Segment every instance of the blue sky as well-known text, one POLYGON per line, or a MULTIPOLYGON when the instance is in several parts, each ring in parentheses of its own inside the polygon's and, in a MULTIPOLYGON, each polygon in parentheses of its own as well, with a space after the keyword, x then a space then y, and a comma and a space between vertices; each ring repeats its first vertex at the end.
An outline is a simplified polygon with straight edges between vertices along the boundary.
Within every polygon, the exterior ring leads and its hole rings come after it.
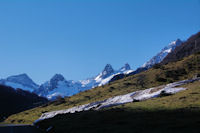
POLYGON ((8 76, 22 73, 26 73, 37 83, 41 83, 51 78, 56 73, 60 73, 64 75, 66 79, 71 79, 78 80, 93 76, 99 73, 104 67, 109 62, 116 70, 128 62, 134 70, 135 69, 151 58, 165 46, 172 41, 178 38, 185 40, 191 35, 200 31, 200 0, 170 0, 166 1, 156 0, 112 0, 103 0, 99 1, 95 0, 84 0, 80 1, 76 0, 67 1, 55 0, 17 1, 4 1, 0 0, 0 57, 1 63, 0 70, 0 78, 4 78, 8 76))

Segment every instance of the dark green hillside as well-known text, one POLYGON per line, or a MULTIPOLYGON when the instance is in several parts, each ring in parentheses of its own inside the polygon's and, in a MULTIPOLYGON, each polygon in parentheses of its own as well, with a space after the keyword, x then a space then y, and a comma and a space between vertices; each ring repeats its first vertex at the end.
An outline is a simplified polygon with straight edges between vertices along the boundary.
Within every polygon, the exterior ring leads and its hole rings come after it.
POLYGON ((24 91, 20 89, 15 90, 13 88, 0 85, 0 119, 3 119, 3 117, 7 117, 12 114, 21 112, 22 111, 32 108, 36 107, 45 103, 47 103, 48 100, 45 98, 40 97, 33 93, 27 92, 29 91, 24 91))

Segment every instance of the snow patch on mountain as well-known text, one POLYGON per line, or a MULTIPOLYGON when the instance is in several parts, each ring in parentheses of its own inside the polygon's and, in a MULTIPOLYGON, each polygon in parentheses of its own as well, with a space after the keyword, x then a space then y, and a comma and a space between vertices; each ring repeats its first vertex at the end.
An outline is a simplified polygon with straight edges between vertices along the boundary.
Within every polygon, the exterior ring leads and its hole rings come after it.
POLYGON ((129 73, 133 71, 130 67, 129 64, 125 64, 123 67, 118 70, 114 70, 110 64, 107 64, 101 73, 100 73, 96 76, 92 78, 89 78, 85 80, 75 81, 71 80, 67 80, 60 74, 58 74, 54 75, 52 79, 44 84, 41 85, 38 90, 35 91, 38 95, 46 97, 49 99, 54 99, 58 96, 63 96, 61 97, 67 96, 71 96, 78 93, 95 87, 104 85, 110 82, 113 77, 118 74, 125 74, 129 73))
POLYGON ((59 96, 63 97, 67 96, 71 96, 85 90, 91 89, 95 87, 104 85, 110 82, 113 77, 119 74, 127 74, 133 72, 130 67, 129 64, 126 64, 118 70, 114 70, 110 64, 108 64, 104 67, 103 71, 96 76, 85 80, 76 81, 70 80, 66 80, 63 75, 59 74, 55 74, 51 79, 43 84, 39 85, 38 85, 32 81, 27 74, 22 74, 8 77, 8 78, 0 80, 0 84, 12 87, 16 89, 18 88, 32 92, 36 93, 40 96, 46 97, 49 99, 53 100, 59 96))
POLYGON ((80 92, 81 88, 82 88, 80 83, 72 81, 73 80, 67 80, 60 74, 56 74, 49 80, 51 81, 48 81, 43 84, 36 90, 34 92, 40 96, 47 97, 47 98, 52 100, 59 96, 63 97, 66 96, 70 96, 80 92))
POLYGON ((94 79, 97 85, 95 86, 101 86, 106 84, 110 82, 113 77, 119 74, 127 74, 133 72, 133 70, 131 70, 131 68, 129 64, 125 64, 123 67, 118 70, 114 71, 111 65, 109 64, 107 64, 102 73, 101 73, 94 79))

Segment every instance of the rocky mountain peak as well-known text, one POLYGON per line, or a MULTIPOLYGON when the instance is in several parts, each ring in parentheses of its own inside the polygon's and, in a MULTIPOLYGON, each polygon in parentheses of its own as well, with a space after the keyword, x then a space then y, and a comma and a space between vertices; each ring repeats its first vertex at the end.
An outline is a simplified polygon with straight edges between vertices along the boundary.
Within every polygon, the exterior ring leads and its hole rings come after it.
POLYGON ((175 48, 183 43, 180 39, 176 39, 178 40, 173 41, 170 43, 165 47, 160 51, 162 52, 160 52, 155 56, 143 65, 141 68, 145 68, 148 69, 152 67, 152 66, 161 62, 162 62, 162 61, 167 55, 173 51, 174 51, 175 48))
POLYGON ((131 70, 131 68, 129 64, 127 63, 119 70, 122 71, 131 70))
POLYGON ((22 74, 16 75, 8 77, 7 80, 18 79, 18 80, 21 79, 30 79, 28 75, 24 73, 22 74))
POLYGON ((107 64, 102 72, 102 73, 104 76, 109 75, 115 72, 114 71, 114 70, 110 64, 107 64))
POLYGON ((9 86, 16 89, 18 88, 32 92, 33 91, 39 87, 40 86, 36 84, 28 75, 24 73, 24 74, 15 75, 13 76, 9 76, 9 77, 5 79, 1 79, 0 82, 1 85, 9 86))
POLYGON ((65 81, 65 77, 64 79, 63 75, 59 74, 56 74, 51 78, 50 83, 50 88, 51 90, 57 87, 59 81, 65 81))
POLYGON ((168 47, 167 45, 164 49, 163 48, 161 52, 165 53, 169 53, 173 51, 175 48, 183 43, 180 39, 176 39, 178 40, 173 41, 168 44, 168 47))
POLYGON ((179 45, 183 42, 178 38, 177 40, 173 41, 170 43, 169 42, 169 46, 174 45, 179 45))
POLYGON ((10 81, 11 82, 23 84, 23 85, 28 86, 35 88, 36 88, 39 86, 33 82, 33 81, 27 74, 23 73, 23 74, 16 75, 8 77, 6 80, 6 81, 10 81))
POLYGON ((59 74, 55 74, 51 79, 51 81, 62 81, 66 79, 62 76, 64 75, 59 74))

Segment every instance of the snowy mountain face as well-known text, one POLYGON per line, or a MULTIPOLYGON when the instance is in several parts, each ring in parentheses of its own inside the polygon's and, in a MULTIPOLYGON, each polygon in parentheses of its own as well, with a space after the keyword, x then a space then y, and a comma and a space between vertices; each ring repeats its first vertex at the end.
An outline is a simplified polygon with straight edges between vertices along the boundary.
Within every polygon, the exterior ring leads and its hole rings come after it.
POLYGON ((104 85, 110 82, 111 79, 116 75, 122 73, 128 73, 133 71, 128 64, 126 64, 119 70, 114 70, 110 64, 107 64, 101 73, 96 76, 95 77, 84 80, 76 81, 71 80, 67 80, 62 76, 63 75, 57 74, 47 82, 43 84, 36 90, 34 92, 41 96, 47 97, 49 99, 54 99, 59 96, 63 96, 62 97, 66 96, 70 96, 78 93, 95 87, 104 85))
POLYGON ((95 80, 96 83, 99 83, 103 80, 107 78, 113 74, 114 74, 115 71, 114 70, 110 64, 107 64, 102 72, 92 80, 95 80))
POLYGON ((114 70, 110 64, 107 64, 104 69, 102 73, 101 74, 101 78, 105 78, 114 73, 114 70))
POLYGON ((175 48, 183 43, 180 39, 176 39, 178 40, 172 42, 167 46, 163 49, 162 50, 162 51, 155 56, 150 60, 144 64, 141 68, 145 68, 149 69, 150 68, 154 65, 160 63, 168 54, 172 52, 175 48))
POLYGON ((52 90, 58 86, 60 82, 68 82, 64 80, 66 79, 60 74, 56 74, 56 76, 55 74, 51 80, 50 79, 49 85, 50 86, 48 86, 50 90, 52 90))
POLYGON ((70 96, 80 92, 80 91, 82 88, 80 83, 69 80, 66 80, 61 74, 57 74, 53 76, 50 80, 51 81, 48 81, 43 84, 36 90, 34 92, 40 96, 47 97, 49 99, 54 99, 59 96, 63 97, 66 96, 70 96))
POLYGON ((110 64, 107 64, 103 71, 97 76, 94 78, 95 83, 95 87, 97 86, 101 86, 106 84, 110 82, 113 77, 120 74, 127 74, 133 71, 130 67, 129 64, 125 64, 122 68, 118 70, 114 70, 110 64))
POLYGON ((32 79, 31 80, 27 74, 21 74, 19 75, 11 76, 5 79, 1 79, 0 82, 0 84, 7 86, 9 86, 16 89, 18 88, 32 92, 38 88, 40 86, 38 85, 35 83, 34 83, 32 79))
POLYGON ((123 72, 127 71, 132 69, 131 68, 129 64, 125 64, 119 71, 123 72))

